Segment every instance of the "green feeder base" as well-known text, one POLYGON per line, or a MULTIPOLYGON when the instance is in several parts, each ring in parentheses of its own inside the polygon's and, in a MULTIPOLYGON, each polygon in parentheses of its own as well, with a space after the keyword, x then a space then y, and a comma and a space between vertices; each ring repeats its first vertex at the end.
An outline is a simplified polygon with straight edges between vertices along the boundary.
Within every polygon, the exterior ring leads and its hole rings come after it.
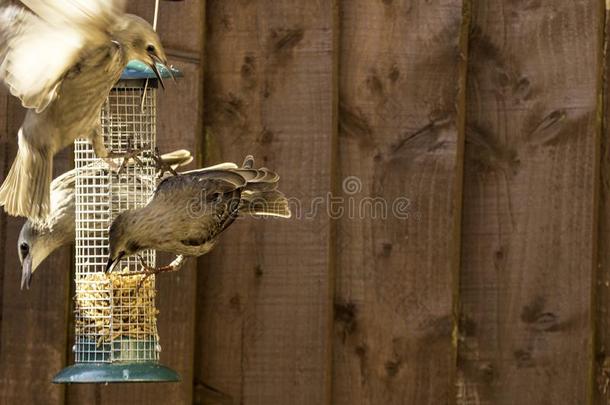
POLYGON ((182 379, 176 372, 169 368, 158 364, 154 362, 144 362, 140 363, 81 363, 70 366, 59 372, 52 380, 53 383, 123 383, 146 382, 178 382, 182 379))

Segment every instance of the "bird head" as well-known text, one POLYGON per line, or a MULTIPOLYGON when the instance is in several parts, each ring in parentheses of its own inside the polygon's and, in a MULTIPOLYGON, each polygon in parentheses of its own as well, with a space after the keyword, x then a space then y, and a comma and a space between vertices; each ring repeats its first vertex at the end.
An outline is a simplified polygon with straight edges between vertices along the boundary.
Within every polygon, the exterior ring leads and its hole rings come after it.
POLYGON ((21 289, 30 288, 32 278, 34 273, 40 264, 55 248, 49 239, 44 234, 39 227, 34 226, 32 222, 28 220, 22 227, 18 240, 18 254, 22 268, 21 289))
POLYGON ((129 218, 130 211, 126 211, 116 217, 109 230, 109 257, 106 268, 106 272, 111 272, 121 260, 125 257, 135 254, 144 248, 131 238, 131 230, 129 218))
POLYGON ((157 62, 167 68, 167 58, 164 49, 158 36, 149 23, 141 17, 130 14, 125 14, 122 18, 118 28, 115 33, 118 41, 125 49, 128 60, 139 60, 149 65, 157 77, 162 87, 164 88, 163 79, 157 67, 157 62))

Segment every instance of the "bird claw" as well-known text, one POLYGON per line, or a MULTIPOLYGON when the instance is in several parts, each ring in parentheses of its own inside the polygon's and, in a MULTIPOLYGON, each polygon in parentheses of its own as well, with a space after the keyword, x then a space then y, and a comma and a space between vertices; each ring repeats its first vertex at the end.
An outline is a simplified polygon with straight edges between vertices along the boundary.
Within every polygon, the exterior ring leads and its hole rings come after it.
POLYGON ((154 166, 158 173, 157 178, 161 178, 166 172, 168 172, 177 177, 178 173, 171 167, 171 165, 163 161, 158 148, 156 146, 155 152, 151 154, 151 158, 152 158, 154 162, 154 166))
POLYGON ((114 158, 107 157, 102 158, 102 159, 108 166, 111 170, 118 173, 121 168, 121 165, 117 164, 113 159, 114 158))
POLYGON ((129 273, 130 275, 134 275, 141 274, 145 276, 140 280, 138 284, 137 291, 141 288, 144 283, 150 276, 165 272, 174 272, 180 270, 184 264, 186 260, 184 256, 179 255, 168 265, 160 267, 150 267, 142 256, 138 256, 143 271, 129 273))
POLYGON ((183 267, 186 262, 186 257, 182 255, 179 255, 168 265, 160 267, 152 267, 148 265, 144 258, 140 255, 137 255, 143 270, 139 271, 124 273, 125 276, 144 275, 144 277, 140 280, 136 289, 136 294, 140 289, 144 283, 150 276, 158 274, 164 272, 174 272, 179 270, 183 267))
POLYGON ((139 261, 142 268, 143 270, 138 274, 143 274, 144 276, 138 283, 137 287, 136 292, 138 292, 144 283, 150 276, 155 275, 159 272, 158 269, 149 266, 142 256, 138 256, 139 261))
MULTIPOLYGON (((125 171, 130 160, 133 160, 137 166, 144 168, 145 166, 141 159, 137 156, 145 152, 145 148, 134 149, 131 138, 130 140, 129 138, 127 147, 125 153, 109 152, 107 158, 105 158, 109 160, 114 159, 122 159, 122 163, 118 166, 118 170, 115 169, 117 174, 121 174, 125 171)), ((117 167, 116 163, 111 164, 111 167, 115 168, 117 167)))

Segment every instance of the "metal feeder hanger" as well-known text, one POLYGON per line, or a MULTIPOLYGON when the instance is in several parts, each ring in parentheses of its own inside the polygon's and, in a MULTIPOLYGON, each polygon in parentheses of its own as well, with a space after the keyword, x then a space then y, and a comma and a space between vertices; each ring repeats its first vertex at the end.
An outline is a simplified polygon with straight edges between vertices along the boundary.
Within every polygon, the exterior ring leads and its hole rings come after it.
MULTIPOLYGON (((80 139, 75 142, 75 166, 77 170, 75 197, 76 206, 75 305, 75 342, 73 349, 76 363, 60 371, 53 379, 53 383, 173 382, 180 381, 180 376, 175 371, 159 364, 160 345, 157 330, 157 310, 155 304, 155 276, 150 276, 143 281, 144 275, 134 274, 142 271, 139 257, 124 258, 110 275, 105 273, 109 247, 108 230, 114 218, 123 211, 145 205, 157 186, 156 169, 152 158, 156 145, 156 91, 159 83, 150 67, 139 61, 133 61, 128 64, 120 80, 111 91, 101 114, 101 119, 105 143, 109 151, 122 153, 137 152, 138 163, 134 159, 126 160, 116 159, 116 167, 97 157, 88 141, 80 139)), ((149 266, 155 267, 155 251, 149 250, 140 254, 149 266)), ((157 66, 163 78, 170 78, 172 74, 161 65, 157 66)), ((173 76, 182 76, 180 71, 172 69, 173 76)))

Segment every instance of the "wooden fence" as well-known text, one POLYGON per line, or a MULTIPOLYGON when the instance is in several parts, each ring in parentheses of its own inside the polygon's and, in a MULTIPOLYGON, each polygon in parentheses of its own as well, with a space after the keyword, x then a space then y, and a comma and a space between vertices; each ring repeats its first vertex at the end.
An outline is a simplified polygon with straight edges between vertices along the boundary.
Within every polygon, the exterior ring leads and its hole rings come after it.
MULTIPOLYGON (((37 272, 31 291, 19 291, 20 270, 15 243, 23 220, 0 215, 0 404, 188 404, 238 403, 249 404, 610 404, 610 222, 610 146, 607 135, 607 15, 604 0, 188 0, 161 3, 159 30, 172 62, 183 70, 186 77, 160 94, 159 142, 163 151, 186 147, 197 153, 199 165, 242 160, 247 153, 282 175, 281 187, 295 201, 295 218, 283 221, 240 221, 230 228, 215 251, 178 273, 158 277, 162 362, 182 373, 180 384, 92 386, 60 386, 49 384, 53 375, 72 360, 71 248, 55 253, 37 272), (387 216, 374 210, 382 204, 387 216)), ((5 176, 16 151, 16 133, 24 113, 16 101, 3 92, 0 98, 0 177, 5 176)), ((130 1, 130 10, 152 20, 153 0, 130 1)), ((70 150, 56 158, 57 174, 72 167, 70 150)))

